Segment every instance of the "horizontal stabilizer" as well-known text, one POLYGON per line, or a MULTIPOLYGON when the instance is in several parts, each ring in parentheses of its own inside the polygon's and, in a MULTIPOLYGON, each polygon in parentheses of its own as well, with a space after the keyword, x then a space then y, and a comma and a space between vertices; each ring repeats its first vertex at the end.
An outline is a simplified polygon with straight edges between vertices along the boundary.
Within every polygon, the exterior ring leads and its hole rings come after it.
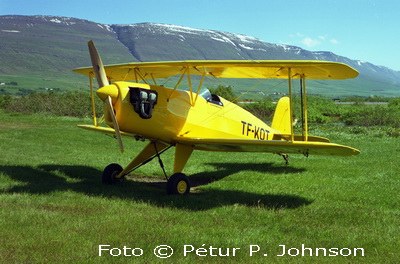
MULTIPOLYGON (((308 135, 307 140, 307 141, 312 142, 322 142, 329 143, 330 141, 328 138, 316 136, 312 136, 308 135)), ((282 135, 278 134, 274 134, 273 139, 274 140, 290 140, 291 136, 290 134, 282 135)), ((294 141, 304 141, 304 136, 302 135, 294 135, 294 141)))

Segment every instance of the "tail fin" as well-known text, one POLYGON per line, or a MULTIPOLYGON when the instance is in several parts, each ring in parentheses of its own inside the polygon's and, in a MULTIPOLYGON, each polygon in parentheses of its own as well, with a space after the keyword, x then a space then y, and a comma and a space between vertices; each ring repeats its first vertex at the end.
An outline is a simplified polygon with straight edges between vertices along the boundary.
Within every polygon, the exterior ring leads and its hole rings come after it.
POLYGON ((271 127, 279 131, 283 134, 291 134, 292 130, 292 125, 290 122, 290 101, 289 97, 282 97, 278 102, 276 108, 271 127))

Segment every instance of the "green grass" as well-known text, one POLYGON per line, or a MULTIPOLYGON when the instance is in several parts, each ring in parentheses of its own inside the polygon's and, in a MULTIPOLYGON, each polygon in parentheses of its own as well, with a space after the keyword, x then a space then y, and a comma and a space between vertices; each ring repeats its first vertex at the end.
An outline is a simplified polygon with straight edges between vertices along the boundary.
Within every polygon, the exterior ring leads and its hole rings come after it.
POLYGON ((26 95, 37 92, 42 92, 50 89, 56 92, 63 91, 82 91, 83 89, 88 87, 88 79, 73 73, 66 73, 60 76, 60 74, 50 74, 46 73, 34 75, 0 75, 0 82, 8 83, 16 81, 17 85, 4 85, 0 86, 0 94, 6 94, 16 96, 26 95))
MULTIPOLYGON (((399 217, 400 170, 398 164, 400 149, 399 139, 377 133, 353 134, 337 127, 321 126, 314 130, 314 134, 330 137, 335 142, 359 148, 362 152, 359 156, 349 158, 314 156, 307 158, 300 156, 291 156, 290 165, 286 166, 281 158, 272 154, 194 152, 185 170, 195 184, 190 195, 183 197, 167 196, 162 172, 156 159, 142 167, 121 184, 106 187, 100 183, 100 176, 105 165, 116 162, 125 166, 146 143, 124 140, 126 151, 120 155, 116 140, 109 137, 76 128, 77 124, 90 122, 90 120, 67 117, 54 117, 42 114, 26 115, 0 113, 0 263, 233 263, 397 263, 400 256, 399 217), (279 257, 281 245, 300 248, 302 244, 310 248, 364 248, 365 256, 331 257, 289 256, 279 257), (200 256, 190 253, 184 258, 184 245, 192 245, 197 248, 240 248, 235 256, 226 257, 200 256), (101 244, 121 248, 126 247, 143 249, 143 257, 98 256, 98 248, 101 244), (175 253, 170 259, 157 259, 152 250, 159 245, 170 245, 175 253), (249 245, 260 245, 261 251, 249 257, 249 245)), ((169 174, 172 169, 173 149, 162 155, 169 174)))

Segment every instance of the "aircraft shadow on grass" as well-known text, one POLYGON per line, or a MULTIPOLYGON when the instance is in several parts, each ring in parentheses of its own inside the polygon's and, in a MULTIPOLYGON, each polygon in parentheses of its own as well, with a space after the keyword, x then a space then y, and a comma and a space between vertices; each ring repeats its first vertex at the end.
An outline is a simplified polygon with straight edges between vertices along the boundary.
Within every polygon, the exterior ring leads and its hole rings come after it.
POLYGON ((272 174, 287 174, 304 172, 305 169, 294 168, 289 166, 277 166, 272 163, 207 163, 204 165, 209 165, 214 167, 216 171, 205 172, 201 172, 196 174, 190 175, 190 179, 193 187, 204 185, 211 183, 211 182, 220 180, 233 174, 237 173, 241 171, 258 172, 272 174))
MULTIPOLYGON (((134 200, 145 202, 161 207, 168 207, 194 211, 206 210, 221 206, 238 205, 268 209, 290 209, 312 204, 310 200, 295 195, 273 194, 258 194, 234 190, 220 190, 211 188, 192 193, 187 196, 181 196, 167 195, 165 191, 166 187, 165 180, 152 177, 134 177, 114 185, 103 185, 99 179, 102 172, 94 168, 85 166, 55 165, 42 165, 38 167, 22 166, 0 166, 0 172, 21 183, 4 190, 5 193, 17 193, 48 194, 54 192, 67 190, 89 195, 112 198, 134 200)), ((209 163, 219 171, 198 173, 190 177, 193 187, 204 185, 221 179, 241 170, 260 171, 277 174, 297 173, 305 170, 289 167, 275 167, 270 164, 209 163)))

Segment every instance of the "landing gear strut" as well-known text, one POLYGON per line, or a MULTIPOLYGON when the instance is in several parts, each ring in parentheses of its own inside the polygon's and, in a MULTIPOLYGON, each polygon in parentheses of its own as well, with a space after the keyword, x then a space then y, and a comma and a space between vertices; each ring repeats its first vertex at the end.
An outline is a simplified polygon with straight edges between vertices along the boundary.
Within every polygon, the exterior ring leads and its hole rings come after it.
POLYGON ((280 154, 278 155, 282 156, 285 161, 285 164, 288 165, 289 165, 289 155, 287 154, 280 154))
POLYGON ((170 194, 184 195, 190 193, 190 183, 189 179, 185 174, 181 173, 194 148, 191 146, 180 144, 176 144, 174 167, 175 172, 172 176, 168 178, 162 161, 160 155, 174 145, 168 145, 160 141, 152 141, 123 169, 119 164, 110 164, 103 170, 102 179, 103 184, 113 184, 121 180, 126 175, 127 175, 134 170, 146 164, 154 158, 157 157, 161 168, 167 180, 167 193, 170 194))

